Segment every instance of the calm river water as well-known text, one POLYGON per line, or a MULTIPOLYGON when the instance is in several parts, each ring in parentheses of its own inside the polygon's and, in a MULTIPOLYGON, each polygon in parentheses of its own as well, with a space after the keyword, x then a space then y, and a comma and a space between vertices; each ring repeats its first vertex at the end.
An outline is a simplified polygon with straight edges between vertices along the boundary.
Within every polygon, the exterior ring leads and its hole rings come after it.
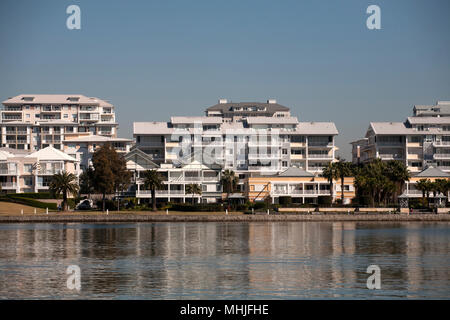
POLYGON ((66 224, 0 224, 0 299, 33 299, 37 298, 58 299, 288 299, 329 298, 339 299, 392 298, 450 298, 450 223, 418 223, 288 222, 214 223, 201 223, 66 224), (68 290, 66 269, 70 265, 78 265, 81 270, 81 291, 68 290), (378 265, 381 270, 381 290, 370 290, 365 286, 369 275, 365 272, 369 265, 378 265))

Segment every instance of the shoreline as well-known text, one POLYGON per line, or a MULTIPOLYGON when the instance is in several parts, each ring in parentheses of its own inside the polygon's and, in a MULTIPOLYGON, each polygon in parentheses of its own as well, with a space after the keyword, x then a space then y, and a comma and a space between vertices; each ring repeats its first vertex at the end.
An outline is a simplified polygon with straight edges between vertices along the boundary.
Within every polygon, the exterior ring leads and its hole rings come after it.
POLYGON ((352 214, 319 214, 313 215, 295 214, 247 215, 162 215, 149 214, 147 215, 139 214, 114 214, 106 215, 102 214, 94 215, 61 215, 51 214, 49 215, 27 215, 19 216, 15 215, 7 216, 0 216, 0 224, 9 223, 92 223, 99 222, 103 223, 116 222, 292 222, 296 221, 303 222, 307 221, 326 222, 352 221, 354 222, 364 221, 384 222, 382 221, 395 222, 421 221, 426 222, 450 222, 450 214, 361 214, 356 215, 352 214))

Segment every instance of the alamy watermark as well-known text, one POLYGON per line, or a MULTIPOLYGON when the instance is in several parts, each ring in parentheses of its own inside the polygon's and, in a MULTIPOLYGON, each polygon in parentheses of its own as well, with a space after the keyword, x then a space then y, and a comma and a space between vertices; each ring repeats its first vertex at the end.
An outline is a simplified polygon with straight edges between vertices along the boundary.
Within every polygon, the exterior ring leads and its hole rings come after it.
POLYGON ((75 30, 73 29, 80 30, 81 28, 81 10, 79 6, 77 5, 71 5, 67 7, 66 12, 66 13, 70 15, 67 19, 66 21, 66 25, 69 30, 75 30))
POLYGON ((381 270, 379 266, 377 265, 371 265, 367 268, 366 272, 371 274, 367 280, 366 284, 368 289, 372 290, 375 289, 381 289, 381 270))
POLYGON ((66 274, 69 275, 67 279, 66 285, 69 290, 73 290, 80 291, 81 289, 81 270, 79 266, 77 265, 69 265, 66 270, 66 274))

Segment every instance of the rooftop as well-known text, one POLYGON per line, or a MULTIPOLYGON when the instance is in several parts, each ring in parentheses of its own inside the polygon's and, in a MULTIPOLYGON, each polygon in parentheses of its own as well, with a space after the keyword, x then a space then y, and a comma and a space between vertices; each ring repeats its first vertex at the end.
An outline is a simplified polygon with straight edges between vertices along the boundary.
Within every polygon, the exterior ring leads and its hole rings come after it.
POLYGON ((94 97, 87 97, 83 95, 77 94, 22 94, 17 96, 9 98, 2 103, 6 105, 21 104, 70 104, 93 105, 99 105, 103 107, 112 107, 112 104, 104 100, 94 97))

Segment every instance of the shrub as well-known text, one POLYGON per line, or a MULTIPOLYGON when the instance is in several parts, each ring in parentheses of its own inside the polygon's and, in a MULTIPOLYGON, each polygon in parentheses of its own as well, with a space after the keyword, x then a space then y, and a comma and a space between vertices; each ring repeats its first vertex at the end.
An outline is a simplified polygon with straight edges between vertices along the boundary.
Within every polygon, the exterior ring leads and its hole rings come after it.
POLYGON ((265 202, 254 202, 252 206, 253 209, 255 210, 262 209, 266 209, 268 208, 268 204, 265 202))
POLYGON ((292 197, 288 196, 280 196, 279 199, 279 204, 282 206, 287 206, 292 204, 292 197))
POLYGON ((46 209, 47 208, 50 210, 57 210, 57 204, 55 203, 46 203, 38 201, 34 199, 32 199, 21 197, 17 197, 13 196, 14 194, 9 195, 9 194, 5 196, 7 197, 2 197, 0 200, 3 201, 21 204, 33 207, 38 208, 46 209))
POLYGON ((321 206, 331 206, 332 202, 332 197, 330 196, 319 196, 318 199, 318 205, 321 206))
POLYGON ((175 203, 170 205, 170 210, 179 211, 187 211, 185 212, 192 211, 199 211, 203 212, 216 211, 222 211, 224 210, 222 205, 214 203, 215 204, 200 204, 180 203, 175 203))

